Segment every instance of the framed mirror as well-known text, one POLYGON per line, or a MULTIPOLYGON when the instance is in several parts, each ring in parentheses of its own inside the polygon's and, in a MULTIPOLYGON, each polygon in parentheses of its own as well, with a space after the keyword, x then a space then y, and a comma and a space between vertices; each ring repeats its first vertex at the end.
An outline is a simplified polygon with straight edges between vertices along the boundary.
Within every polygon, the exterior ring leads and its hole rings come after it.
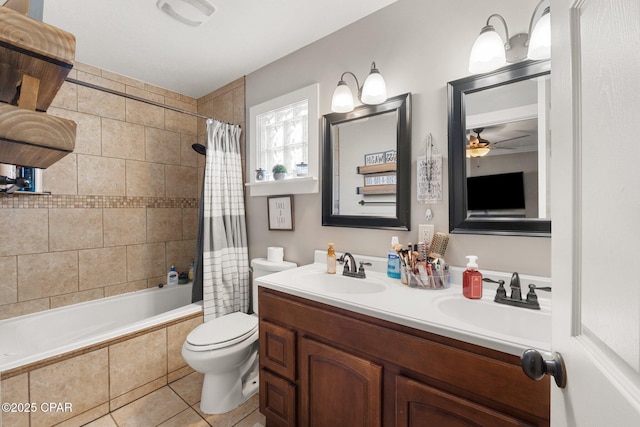
POLYGON ((509 66, 490 73, 468 77, 448 83, 449 187, 449 221, 451 233, 515 235, 551 237, 549 160, 550 146, 549 117, 550 61, 527 61, 509 66))
POLYGON ((322 225, 365 228, 410 229, 411 120, 411 94, 407 93, 390 99, 380 105, 363 105, 348 113, 333 113, 323 116, 323 148, 322 225))

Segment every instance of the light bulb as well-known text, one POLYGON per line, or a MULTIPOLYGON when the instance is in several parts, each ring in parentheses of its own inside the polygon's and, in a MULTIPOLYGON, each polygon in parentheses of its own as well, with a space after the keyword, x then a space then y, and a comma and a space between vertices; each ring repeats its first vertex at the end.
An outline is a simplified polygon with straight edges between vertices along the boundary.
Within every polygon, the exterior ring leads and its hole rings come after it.
POLYGON ((487 25, 482 29, 480 34, 474 43, 471 52, 469 62, 469 71, 475 74, 489 72, 506 65, 506 59, 504 43, 502 39, 491 25, 487 25))

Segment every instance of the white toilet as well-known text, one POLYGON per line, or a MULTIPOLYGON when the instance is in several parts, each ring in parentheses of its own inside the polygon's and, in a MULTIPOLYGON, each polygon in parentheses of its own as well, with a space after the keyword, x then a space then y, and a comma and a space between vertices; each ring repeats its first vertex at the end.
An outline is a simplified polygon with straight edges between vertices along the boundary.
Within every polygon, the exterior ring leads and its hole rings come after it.
POLYGON ((187 363, 195 370, 205 374, 200 405, 201 410, 207 414, 219 414, 227 412, 237 407, 251 397, 258 389, 258 317, 257 284, 255 279, 264 275, 297 267, 295 263, 284 261, 269 261, 262 257, 251 261, 253 272, 252 293, 254 315, 237 312, 216 318, 200 325, 190 332, 182 348, 182 355, 187 363))

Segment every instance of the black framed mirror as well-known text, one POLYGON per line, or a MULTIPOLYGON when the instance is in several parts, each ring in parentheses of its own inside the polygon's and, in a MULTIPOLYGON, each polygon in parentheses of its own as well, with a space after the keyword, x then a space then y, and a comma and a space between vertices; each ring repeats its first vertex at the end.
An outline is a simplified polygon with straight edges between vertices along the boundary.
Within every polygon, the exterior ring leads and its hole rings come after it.
POLYGON ((549 169, 550 135, 548 127, 550 67, 550 61, 525 61, 485 74, 471 76, 448 83, 449 203, 449 228, 451 233, 513 235, 551 237, 551 224, 549 198, 549 169))
POLYGON ((379 105, 363 105, 348 113, 332 113, 323 116, 323 147, 322 226, 359 227, 410 230, 411 118, 411 94, 407 93, 391 98, 379 105))

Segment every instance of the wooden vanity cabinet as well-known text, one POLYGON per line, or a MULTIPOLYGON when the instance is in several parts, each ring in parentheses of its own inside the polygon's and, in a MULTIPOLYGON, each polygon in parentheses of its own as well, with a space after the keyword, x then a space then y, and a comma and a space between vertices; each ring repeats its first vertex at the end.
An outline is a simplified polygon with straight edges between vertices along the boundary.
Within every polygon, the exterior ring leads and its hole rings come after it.
POLYGON ((260 314, 260 409, 267 419, 267 426, 361 427, 394 426, 498 426, 549 426, 550 390, 548 378, 538 381, 529 380, 521 370, 519 357, 396 324, 265 288, 259 286, 260 314))

